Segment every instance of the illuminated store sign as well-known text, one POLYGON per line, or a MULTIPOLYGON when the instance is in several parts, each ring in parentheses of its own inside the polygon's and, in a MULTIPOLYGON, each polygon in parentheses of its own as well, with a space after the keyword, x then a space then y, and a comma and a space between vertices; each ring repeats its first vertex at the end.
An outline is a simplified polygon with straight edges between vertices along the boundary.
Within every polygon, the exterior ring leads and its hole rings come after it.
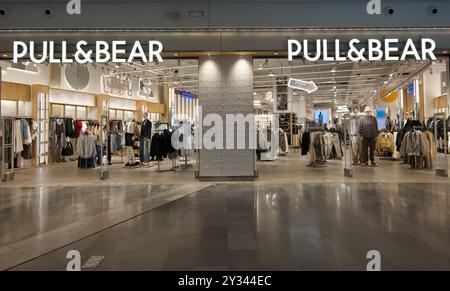
POLYGON ((312 81, 306 81, 298 79, 290 78, 288 82, 288 87, 295 89, 306 91, 306 92, 311 93, 317 91, 318 88, 317 88, 316 84, 312 81))
POLYGON ((185 91, 180 90, 179 93, 181 96, 187 99, 196 99, 196 97, 193 93, 185 91))
POLYGON ((423 38, 420 41, 420 48, 418 49, 412 39, 408 39, 404 47, 400 48, 398 39, 384 39, 383 41, 376 39, 368 39, 367 46, 363 47, 361 41, 357 39, 353 39, 346 43, 347 50, 341 51, 344 46, 339 39, 335 39, 331 45, 327 39, 319 39, 314 42, 315 48, 311 50, 312 43, 305 39, 301 42, 297 40, 288 40, 288 60, 292 61, 294 57, 300 57, 310 61, 316 61, 320 60, 327 61, 373 61, 382 61, 380 60, 393 61, 404 60, 408 57, 412 57, 417 60, 437 60, 433 50, 437 47, 433 39, 423 38), (334 43, 334 54, 329 56, 329 49, 334 43))
POLYGON ((34 63, 40 64, 48 61, 50 63, 78 63, 82 64, 89 63, 105 63, 109 62, 120 63, 130 63, 134 61, 152 62, 156 61, 163 62, 161 55, 163 48, 162 42, 156 41, 150 41, 146 44, 147 50, 144 50, 144 46, 139 41, 135 41, 132 45, 131 50, 127 51, 128 43, 125 41, 112 41, 111 45, 105 41, 96 41, 95 44, 90 44, 85 41, 78 41, 76 44, 76 50, 74 54, 69 54, 66 40, 57 45, 61 47, 60 52, 56 51, 56 45, 54 41, 47 41, 37 44, 32 40, 28 43, 21 41, 14 41, 13 48, 13 62, 16 63, 24 59, 29 59, 34 63), (96 49, 89 49, 92 45, 96 49), (121 57, 126 54, 128 58, 121 57), (57 57, 58 53, 60 53, 60 57, 57 57))

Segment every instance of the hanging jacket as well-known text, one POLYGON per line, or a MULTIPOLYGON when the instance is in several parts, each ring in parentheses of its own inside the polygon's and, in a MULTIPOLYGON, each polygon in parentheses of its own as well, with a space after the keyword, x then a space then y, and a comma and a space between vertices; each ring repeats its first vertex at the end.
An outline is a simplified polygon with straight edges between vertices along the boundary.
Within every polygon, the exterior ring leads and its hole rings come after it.
POLYGON ((67 137, 72 138, 77 138, 78 136, 76 126, 74 121, 72 118, 69 118, 65 119, 65 133, 67 137))
POLYGON ((22 137, 22 142, 24 145, 28 145, 32 143, 31 132, 29 124, 27 120, 25 119, 21 119, 20 122, 20 129, 22 137))
POLYGON ((384 151, 390 152, 393 153, 395 148, 394 137, 393 133, 387 132, 382 132, 378 135, 376 143, 376 152, 380 153, 384 151))
POLYGON ((150 140, 151 136, 152 126, 152 122, 150 120, 146 119, 145 119, 142 124, 141 127, 141 131, 140 133, 141 137, 149 138, 150 140))
POLYGON ((87 131, 86 132, 82 134, 78 137, 77 144, 77 153, 79 157, 84 158, 90 158, 95 156, 97 151, 96 146, 96 137, 91 133, 87 131))
POLYGON ((405 134, 404 140, 402 142, 400 149, 400 155, 404 158, 404 162, 410 164, 414 168, 431 168, 432 161, 431 160, 431 149, 430 144, 426 135, 421 131, 414 130, 405 134))
POLYGON ((79 136, 82 130, 83 126, 83 121, 79 120, 75 120, 77 121, 75 123, 77 136, 79 136))
POLYGON ((310 137, 311 133, 309 131, 305 131, 302 136, 301 145, 301 154, 302 156, 307 155, 308 152, 310 147, 310 137))
POLYGON ((377 120, 374 116, 368 115, 364 115, 359 118, 359 132, 360 136, 368 138, 374 138, 377 136, 378 128, 377 120))

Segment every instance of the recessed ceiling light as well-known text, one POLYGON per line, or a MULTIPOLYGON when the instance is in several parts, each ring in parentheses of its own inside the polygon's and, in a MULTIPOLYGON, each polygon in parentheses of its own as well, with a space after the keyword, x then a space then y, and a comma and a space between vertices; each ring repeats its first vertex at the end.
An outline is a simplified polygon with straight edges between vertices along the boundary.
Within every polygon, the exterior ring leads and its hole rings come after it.
POLYGON ((3 57, 8 57, 8 55, 7 54, 3 54, 3 57))
POLYGON ((389 82, 385 81, 384 80, 384 84, 387 84, 389 82))
POLYGON ((447 54, 449 52, 447 51, 443 51, 444 54, 447 54))
POLYGON ((275 76, 273 72, 272 73, 271 69, 268 75, 269 76, 275 76))
POLYGON ((278 55, 278 52, 275 52, 274 55, 278 55))
POLYGON ((178 54, 176 53, 174 53, 174 56, 178 56, 178 54))

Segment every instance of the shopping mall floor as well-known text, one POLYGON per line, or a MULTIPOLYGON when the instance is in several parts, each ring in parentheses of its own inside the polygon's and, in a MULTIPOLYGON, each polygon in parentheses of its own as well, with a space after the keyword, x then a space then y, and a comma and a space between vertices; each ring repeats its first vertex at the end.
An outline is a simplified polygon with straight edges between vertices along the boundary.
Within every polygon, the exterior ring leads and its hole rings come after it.
MULTIPOLYGON (((435 176, 434 170, 415 170, 399 161, 388 160, 377 157, 376 160, 379 165, 377 168, 356 166, 353 167, 353 177, 344 177, 344 160, 329 160, 325 168, 317 168, 309 167, 307 157, 301 155, 297 149, 273 161, 262 161, 257 163, 258 178, 251 182, 259 184, 288 183, 317 183, 330 182, 353 183, 389 183, 393 182, 416 183, 448 183, 449 179, 435 176)), ((67 162, 46 167, 16 170, 14 181, 0 184, 0 187, 51 186, 124 185, 130 184, 151 185, 161 185, 195 183, 200 182, 195 177, 195 157, 191 157, 188 163, 189 167, 183 169, 184 162, 177 161, 177 167, 175 171, 166 171, 172 168, 172 163, 166 160, 160 163, 160 172, 156 172, 157 165, 154 161, 152 167, 126 168, 119 158, 113 159, 113 164, 108 166, 109 174, 109 179, 100 181, 100 168, 92 169, 77 169, 76 162, 67 162)), ((447 162, 450 166, 450 156, 447 162)))
POLYGON ((365 270, 368 260, 366 256, 369 250, 379 250, 383 270, 450 270, 450 179, 435 176, 433 171, 411 170, 399 162, 379 160, 379 168, 355 167, 354 178, 344 178, 342 161, 329 161, 327 168, 308 168, 304 157, 292 153, 273 162, 258 163, 260 177, 252 182, 202 182, 193 178, 193 168, 171 172, 156 173, 153 168, 126 169, 119 165, 112 165, 109 179, 100 183, 98 170, 79 170, 71 163, 39 169, 17 171, 15 181, 2 184, 0 190, 0 270, 65 270, 68 262, 66 255, 69 250, 78 250, 81 254, 82 265, 93 256, 105 257, 97 266, 82 270, 365 270))

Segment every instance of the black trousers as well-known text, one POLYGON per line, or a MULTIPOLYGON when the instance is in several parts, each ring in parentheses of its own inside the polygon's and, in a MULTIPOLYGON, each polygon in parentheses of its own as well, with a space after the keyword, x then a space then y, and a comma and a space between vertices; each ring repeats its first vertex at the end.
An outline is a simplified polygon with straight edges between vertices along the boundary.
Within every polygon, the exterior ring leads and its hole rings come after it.
POLYGON ((362 153, 361 157, 362 155, 361 163, 368 163, 368 160, 370 154, 370 161, 374 163, 375 161, 375 152, 376 138, 374 137, 369 138, 365 137, 363 137, 361 148, 362 153))

